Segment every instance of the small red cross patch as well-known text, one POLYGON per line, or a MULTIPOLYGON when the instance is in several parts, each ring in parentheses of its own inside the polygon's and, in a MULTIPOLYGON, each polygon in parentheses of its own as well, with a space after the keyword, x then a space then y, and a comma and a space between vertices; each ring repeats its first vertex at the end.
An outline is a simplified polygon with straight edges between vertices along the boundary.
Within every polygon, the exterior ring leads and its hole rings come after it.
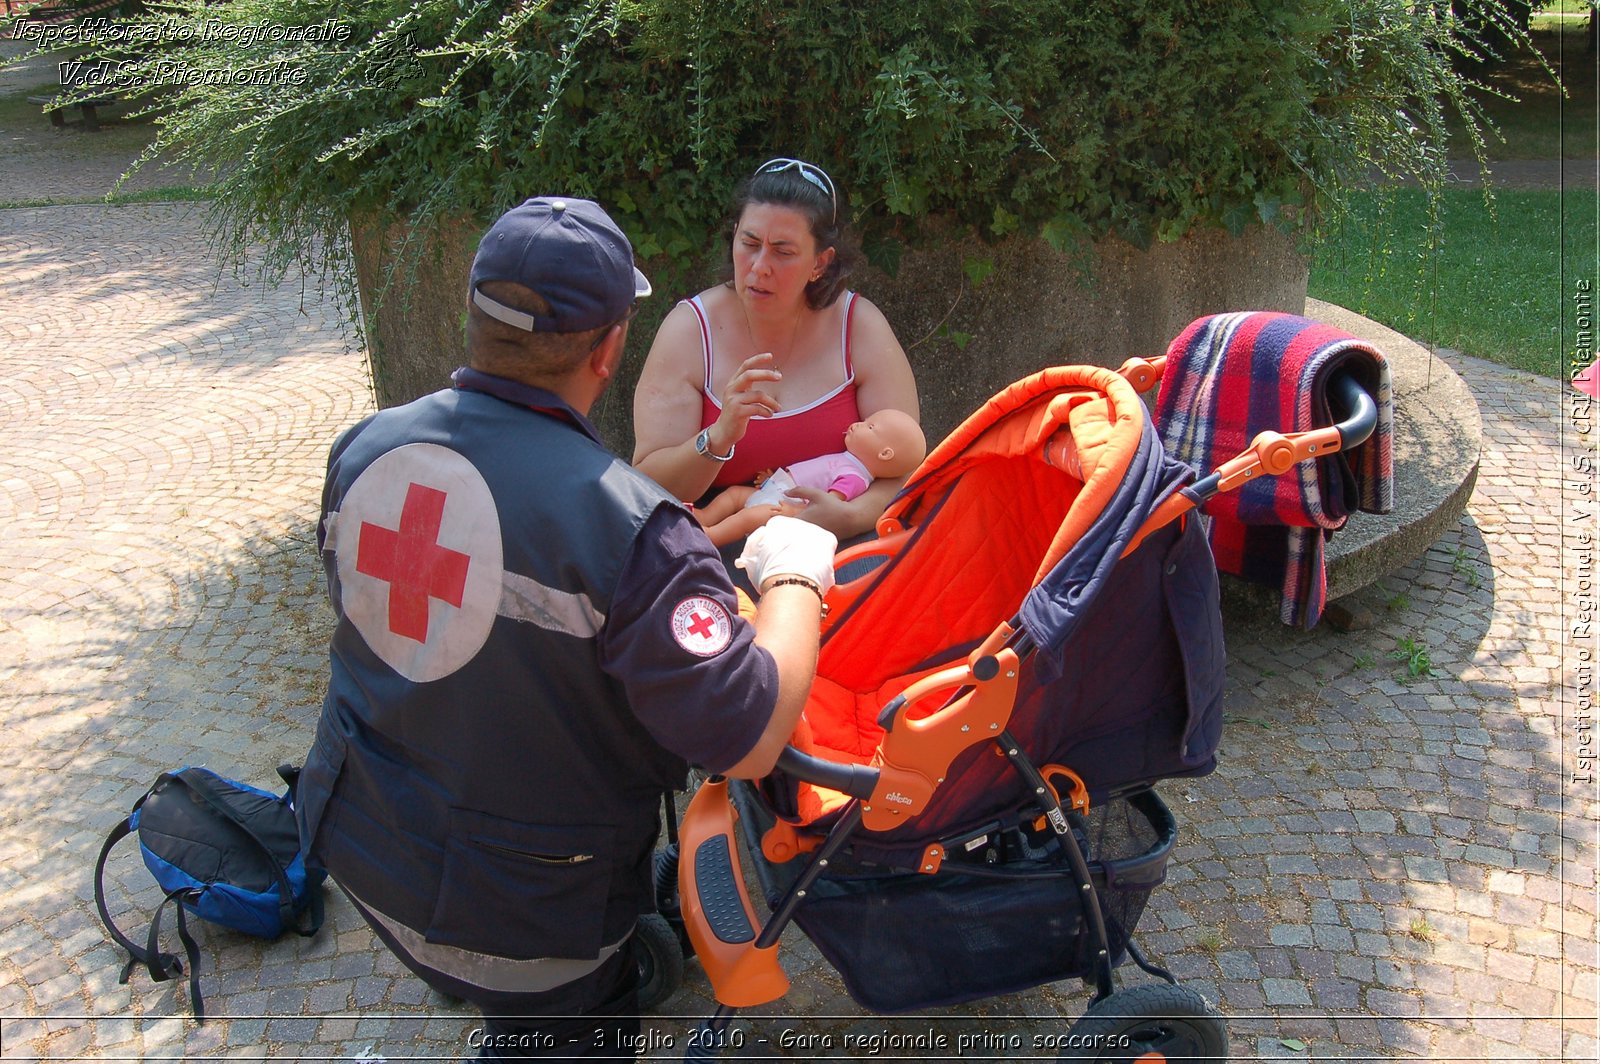
POLYGON ((685 599, 676 606, 671 617, 671 627, 674 640, 684 649, 697 656, 708 657, 717 654, 730 643, 732 635, 732 624, 726 609, 715 601, 705 597, 696 596, 685 599))

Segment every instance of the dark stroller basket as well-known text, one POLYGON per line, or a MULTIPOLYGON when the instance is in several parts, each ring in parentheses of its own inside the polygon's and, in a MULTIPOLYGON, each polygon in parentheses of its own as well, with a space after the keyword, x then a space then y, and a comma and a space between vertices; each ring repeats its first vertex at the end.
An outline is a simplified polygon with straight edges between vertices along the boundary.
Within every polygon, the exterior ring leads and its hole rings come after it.
MULTIPOLYGON (((794 919, 842 978, 853 1000, 876 1012, 895 1013, 994 996, 1068 978, 1092 978, 1097 962, 1085 901, 1054 838, 1018 831, 994 837, 995 863, 986 863, 987 849, 971 862, 948 861, 936 876, 891 871, 875 864, 836 859, 829 875, 817 879, 794 919), (907 965, 904 959, 929 950, 929 927, 939 928, 936 964, 907 965), (871 928, 871 949, 862 949, 862 928, 871 928)), ((1163 881, 1177 832, 1172 814, 1153 790, 1095 807, 1073 827, 1088 860, 1091 879, 1103 916, 1112 965, 1120 963, 1153 889, 1163 881)), ((751 787, 735 786, 733 793, 752 850, 773 819, 751 787)), ((769 906, 776 908, 801 871, 799 862, 755 862, 769 906)))

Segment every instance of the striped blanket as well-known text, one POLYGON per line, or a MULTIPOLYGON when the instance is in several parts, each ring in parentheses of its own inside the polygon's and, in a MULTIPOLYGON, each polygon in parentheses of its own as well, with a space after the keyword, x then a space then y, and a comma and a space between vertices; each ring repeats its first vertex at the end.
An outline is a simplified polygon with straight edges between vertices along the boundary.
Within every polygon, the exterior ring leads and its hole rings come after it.
POLYGON ((1204 472, 1241 453, 1260 431, 1298 432, 1334 424, 1326 389, 1336 370, 1348 371, 1378 403, 1378 425, 1371 439, 1350 451, 1302 463, 1281 477, 1264 477, 1211 500, 1204 509, 1212 519, 1209 534, 1218 569, 1281 591, 1281 621, 1308 629, 1319 621, 1326 599, 1325 542, 1353 510, 1387 514, 1393 504, 1393 398, 1389 367, 1379 350, 1347 333, 1305 318, 1274 312, 1242 312, 1203 317, 1192 324, 1170 344, 1154 418, 1167 451, 1204 472))

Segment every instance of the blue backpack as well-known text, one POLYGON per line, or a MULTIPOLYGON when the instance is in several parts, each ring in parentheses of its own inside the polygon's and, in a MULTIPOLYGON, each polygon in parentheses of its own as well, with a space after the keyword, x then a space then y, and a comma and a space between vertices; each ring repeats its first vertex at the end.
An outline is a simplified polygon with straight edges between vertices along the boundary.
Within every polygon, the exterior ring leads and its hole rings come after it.
POLYGON ((324 919, 320 886, 326 872, 307 865, 300 849, 292 800, 298 769, 282 765, 278 770, 290 789, 280 796, 219 776, 206 768, 188 767, 162 774, 106 839, 96 863, 94 889, 98 912, 112 938, 130 954, 119 981, 127 984, 134 967, 142 964, 157 983, 184 974, 184 961, 159 949, 160 916, 167 902, 176 901, 178 934, 187 955, 191 1005, 197 1020, 204 1021, 204 1007, 198 984, 198 948, 186 925, 185 912, 258 937, 273 939, 292 928, 304 936, 314 935, 324 919), (144 862, 166 895, 153 917, 143 948, 117 929, 106 907, 103 879, 106 861, 115 844, 136 833, 144 862))

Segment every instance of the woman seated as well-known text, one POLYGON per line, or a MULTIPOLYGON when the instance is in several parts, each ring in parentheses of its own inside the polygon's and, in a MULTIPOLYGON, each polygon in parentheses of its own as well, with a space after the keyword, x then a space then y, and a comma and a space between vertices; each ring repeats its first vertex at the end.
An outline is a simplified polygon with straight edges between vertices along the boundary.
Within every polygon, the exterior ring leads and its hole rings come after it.
MULTIPOLYGON (((779 157, 761 165, 737 192, 730 229, 731 277, 673 308, 661 325, 643 367, 634 400, 635 465, 685 502, 704 498, 711 490, 753 483, 759 474, 838 451, 846 428, 882 410, 894 408, 920 419, 916 385, 906 356, 879 308, 844 287, 858 253, 842 239, 847 208, 829 176, 814 164, 779 157)), ((817 487, 796 486, 788 494, 807 503, 800 515, 834 532, 842 540, 869 532, 905 478, 878 479, 853 500, 817 487)))

